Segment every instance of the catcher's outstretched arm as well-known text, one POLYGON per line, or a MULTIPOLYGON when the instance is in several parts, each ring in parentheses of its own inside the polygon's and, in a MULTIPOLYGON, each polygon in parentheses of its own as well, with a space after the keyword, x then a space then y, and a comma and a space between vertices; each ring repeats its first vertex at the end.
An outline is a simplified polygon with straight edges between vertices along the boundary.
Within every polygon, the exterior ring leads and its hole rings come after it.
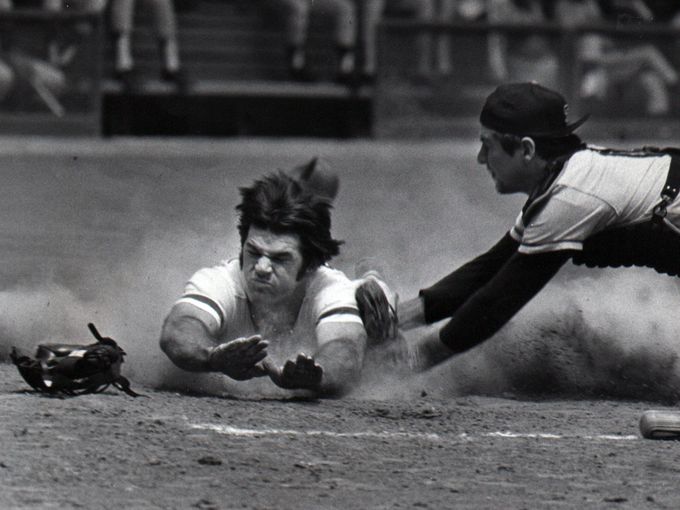
POLYGON ((440 341, 454 352, 459 353, 469 349, 485 341, 499 330, 527 303, 540 291, 574 253, 571 249, 560 251, 527 255, 518 253, 512 256, 490 282, 482 287, 461 306, 457 310, 451 319, 440 331, 440 341))
MULTIPOLYGON (((507 232, 497 243, 484 253, 463 265, 428 288, 420 290, 419 296, 423 299, 423 311, 425 323, 430 324, 452 316, 464 304, 481 288, 487 285, 516 253, 520 245, 507 232)), ((402 309, 399 313, 401 322, 402 309)))
POLYGON ((449 322, 435 334, 429 334, 414 341, 409 349, 413 352, 415 370, 426 370, 481 343, 492 336, 504 325, 529 301, 536 295, 574 253, 573 251, 562 251, 531 255, 515 254, 489 283, 480 287, 463 305, 459 306, 449 322))

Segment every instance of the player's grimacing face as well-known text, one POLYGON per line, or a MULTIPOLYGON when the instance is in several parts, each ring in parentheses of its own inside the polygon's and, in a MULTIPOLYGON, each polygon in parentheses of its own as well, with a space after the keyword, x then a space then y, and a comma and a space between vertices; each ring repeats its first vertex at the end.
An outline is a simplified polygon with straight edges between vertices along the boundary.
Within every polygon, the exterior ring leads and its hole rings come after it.
POLYGON ((495 184, 497 192, 503 194, 523 191, 523 174, 524 166, 523 162, 522 151, 518 149, 512 155, 507 153, 503 148, 497 135, 494 131, 482 127, 480 135, 481 146, 477 156, 478 163, 486 166, 495 184))
POLYGON ((299 237, 294 234, 281 234, 251 226, 243 247, 243 264, 242 269, 249 297, 253 299, 264 299, 274 302, 286 299, 294 293, 300 284, 298 276, 303 264, 299 237))

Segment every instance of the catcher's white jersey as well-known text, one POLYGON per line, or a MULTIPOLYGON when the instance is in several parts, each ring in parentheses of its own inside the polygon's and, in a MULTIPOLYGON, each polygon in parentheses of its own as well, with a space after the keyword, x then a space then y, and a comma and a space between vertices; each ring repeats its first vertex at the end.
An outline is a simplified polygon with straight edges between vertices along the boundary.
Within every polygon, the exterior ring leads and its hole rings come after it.
MULTIPOLYGON (((176 302, 189 304, 206 313, 197 314, 212 335, 221 342, 249 336, 259 333, 252 320, 244 283, 238 260, 232 259, 215 266, 198 270, 187 283, 183 296, 176 302)), ((362 325, 355 299, 356 284, 348 279, 342 272, 322 265, 312 277, 293 329, 277 339, 266 338, 270 343, 269 354, 284 360, 302 351, 312 355, 320 346, 317 342, 316 327, 323 322, 355 322, 362 325)))
MULTIPOLYGON (((671 160, 669 155, 636 155, 601 152, 592 148, 575 153, 567 162, 561 172, 546 192, 534 201, 525 212, 520 213, 510 233, 513 238, 520 243, 519 252, 528 254, 548 252, 566 249, 581 250, 585 239, 606 228, 620 227, 650 221, 654 207, 660 202, 660 193, 664 186, 671 160)), ((680 232, 680 201, 676 199, 668 208, 667 223, 680 232)))

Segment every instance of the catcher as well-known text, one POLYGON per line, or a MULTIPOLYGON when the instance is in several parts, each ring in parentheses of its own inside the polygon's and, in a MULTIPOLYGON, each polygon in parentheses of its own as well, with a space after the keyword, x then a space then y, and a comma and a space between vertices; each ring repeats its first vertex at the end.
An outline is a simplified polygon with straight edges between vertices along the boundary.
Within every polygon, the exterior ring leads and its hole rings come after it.
POLYGON ((680 150, 647 148, 623 151, 588 146, 573 132, 588 116, 573 123, 567 123, 567 105, 561 94, 532 82, 500 85, 487 99, 481 113, 481 146, 476 160, 488 170, 499 194, 524 193, 529 195, 511 230, 490 249, 428 288, 421 290, 419 296, 403 303, 399 310, 400 324, 405 329, 449 319, 439 332, 439 340, 424 342, 414 347, 424 366, 431 366, 477 345, 491 337, 543 288, 568 260, 591 267, 645 266, 673 276, 680 275, 680 202, 677 198, 680 187, 680 150))
POLYGON ((350 281, 342 272, 330 268, 326 263, 339 252, 341 242, 331 237, 331 202, 337 191, 337 177, 324 175, 313 161, 288 173, 281 171, 264 176, 241 190, 239 230, 241 243, 240 256, 213 267, 201 269, 191 277, 181 298, 175 303, 162 327, 160 346, 173 363, 184 370, 198 372, 218 372, 240 381, 267 375, 278 387, 290 390, 304 390, 315 395, 329 396, 346 393, 359 380, 367 342, 363 316, 373 342, 380 342, 393 332, 389 304, 384 293, 386 287, 373 276, 357 282, 350 281), (358 285, 361 289, 358 299, 363 305, 360 310, 355 297, 358 285))

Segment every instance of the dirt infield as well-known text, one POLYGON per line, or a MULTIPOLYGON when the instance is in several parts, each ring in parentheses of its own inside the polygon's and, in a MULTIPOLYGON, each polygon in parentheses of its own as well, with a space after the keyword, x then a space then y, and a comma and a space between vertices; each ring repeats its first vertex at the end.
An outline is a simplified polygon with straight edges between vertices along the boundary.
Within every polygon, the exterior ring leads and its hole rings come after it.
POLYGON ((680 498, 677 486, 680 444, 640 439, 637 426, 640 413, 649 406, 642 403, 578 400, 537 402, 474 396, 443 400, 420 394, 406 400, 351 399, 320 401, 234 398, 188 395, 137 387, 151 398, 133 399, 115 391, 67 400, 49 398, 23 391, 24 385, 12 367, 0 365, 0 448, 0 508, 270 509, 427 508, 574 508, 678 508, 680 498))
POLYGON ((420 143, 232 140, 228 141, 34 141, 1 139, 0 248, 0 359, 5 359, 12 344, 30 351, 41 341, 92 342, 85 324, 93 321, 104 335, 114 337, 129 354, 122 372, 149 398, 133 399, 115 391, 67 400, 45 398, 28 391, 13 366, 0 364, 0 412, 3 416, 0 457, 0 508, 555 508, 679 508, 680 492, 676 490, 680 443, 643 440, 638 435, 638 420, 644 409, 669 407, 680 399, 678 281, 641 269, 594 271, 568 266, 491 341, 427 373, 407 376, 375 369, 348 399, 321 401, 295 400, 265 381, 232 384, 219 377, 196 377, 173 368, 158 349, 159 325, 194 270, 238 254, 234 209, 240 187, 265 171, 291 166, 319 154, 327 159, 342 178, 334 216, 333 235, 347 241, 334 265, 352 274, 354 262, 366 254, 382 261, 388 279, 402 296, 411 296, 496 240, 512 223, 523 197, 496 195, 486 173, 475 164, 476 140, 420 143))

